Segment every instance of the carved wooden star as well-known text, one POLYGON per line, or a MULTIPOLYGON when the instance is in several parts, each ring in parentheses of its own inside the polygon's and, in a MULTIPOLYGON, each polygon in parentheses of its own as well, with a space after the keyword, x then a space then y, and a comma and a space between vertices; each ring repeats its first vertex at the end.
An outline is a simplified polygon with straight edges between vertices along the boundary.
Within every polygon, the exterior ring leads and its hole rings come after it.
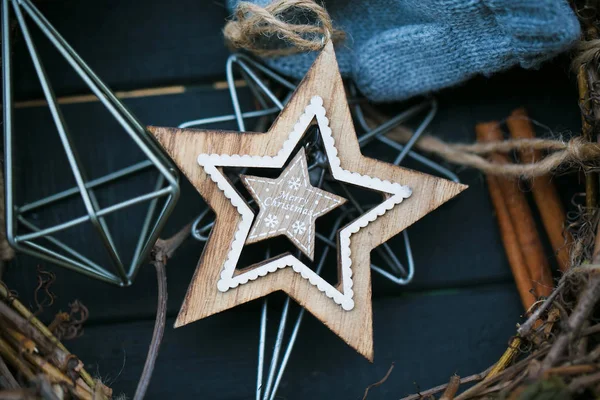
POLYGON ((346 199, 312 186, 310 182, 305 153, 303 147, 277 179, 252 176, 242 176, 242 181, 258 204, 260 208, 259 214, 255 219, 249 235, 246 240, 247 244, 253 243, 280 235, 285 235, 305 254, 312 260, 314 259, 315 225, 316 219, 331 211, 344 203, 346 199))
POLYGON ((222 131, 148 127, 216 214, 215 224, 201 257, 176 322, 178 327, 280 290, 285 292, 318 318, 352 347, 369 360, 373 359, 370 259, 371 250, 383 243, 462 191, 466 186, 365 157, 361 154, 332 44, 328 43, 323 50, 281 113, 267 133, 243 133, 222 131), (381 203, 338 231, 338 265, 340 280, 334 287, 290 254, 283 254, 241 270, 235 268, 244 244, 248 240, 256 215, 223 174, 222 167, 283 168, 312 121, 318 124, 334 179, 382 192, 384 196, 381 203))

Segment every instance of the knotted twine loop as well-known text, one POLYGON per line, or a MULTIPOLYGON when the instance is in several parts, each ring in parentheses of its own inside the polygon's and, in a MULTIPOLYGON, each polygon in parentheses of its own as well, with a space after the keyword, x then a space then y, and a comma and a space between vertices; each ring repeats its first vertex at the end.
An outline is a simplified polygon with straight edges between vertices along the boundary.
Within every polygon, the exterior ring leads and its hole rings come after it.
POLYGON ((235 12, 235 19, 227 22, 223 31, 225 38, 230 46, 234 48, 245 49, 259 56, 264 57, 282 56, 301 52, 321 50, 330 38, 335 42, 345 39, 345 32, 334 29, 330 17, 325 8, 311 0, 278 0, 264 7, 248 2, 243 1, 239 2, 235 12), (279 40, 273 41, 269 39, 275 37, 279 40))
MULTIPOLYGON (((435 154, 454 164, 476 168, 488 174, 507 176, 512 177, 533 178, 551 173, 560 167, 569 166, 576 166, 584 168, 597 167, 600 162, 600 144, 588 142, 581 137, 574 137, 568 141, 547 139, 513 139, 502 141, 469 144, 453 143, 447 143, 435 137, 424 134, 414 146, 421 151, 435 154), (521 164, 501 164, 493 162, 483 157, 495 152, 505 153, 524 150, 550 152, 547 156, 535 163, 521 164)), ((387 136, 401 143, 406 143, 413 134, 400 126, 389 132, 387 136)))

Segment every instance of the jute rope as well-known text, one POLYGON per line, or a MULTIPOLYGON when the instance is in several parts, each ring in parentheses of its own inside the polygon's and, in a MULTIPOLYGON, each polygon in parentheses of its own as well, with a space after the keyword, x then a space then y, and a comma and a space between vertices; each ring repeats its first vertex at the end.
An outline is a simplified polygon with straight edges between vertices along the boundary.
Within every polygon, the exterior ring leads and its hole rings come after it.
MULTIPOLYGON (((437 155, 452 163, 475 168, 489 174, 528 178, 545 175, 554 171, 560 167, 575 166, 587 168, 597 166, 600 159, 600 145, 596 143, 591 143, 578 136, 567 141, 548 139, 516 139, 494 142, 469 144, 455 143, 447 143, 435 137, 428 135, 423 135, 414 146, 419 150, 437 155), (538 150, 550 153, 538 162, 527 164, 499 164, 490 161, 483 156, 496 152, 505 153, 520 150, 538 150)), ((401 143, 406 143, 410 138, 412 133, 400 127, 389 132, 388 137, 401 143)))
POLYGON ((571 65, 574 71, 578 71, 581 66, 595 60, 598 60, 600 53, 600 39, 594 39, 590 40, 583 40, 578 43, 575 50, 579 53, 574 57, 571 65))
POLYGON ((228 21, 224 29, 224 35, 230 47, 245 49, 259 56, 266 57, 280 56, 309 51, 316 51, 321 50, 327 40, 331 39, 335 42, 345 39, 344 32, 334 29, 329 14, 322 6, 311 0, 278 0, 264 7, 248 2, 243 1, 239 2, 234 15, 234 20, 228 21), (274 43, 269 43, 268 38, 276 37, 281 40, 274 44, 278 47, 273 48, 274 43))

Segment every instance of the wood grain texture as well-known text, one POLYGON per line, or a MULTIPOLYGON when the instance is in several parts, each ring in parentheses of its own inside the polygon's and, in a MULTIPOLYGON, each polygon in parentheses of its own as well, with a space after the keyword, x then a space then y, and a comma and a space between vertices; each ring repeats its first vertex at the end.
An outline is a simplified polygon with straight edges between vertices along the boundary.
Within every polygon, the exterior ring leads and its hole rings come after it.
POLYGON ((371 299, 370 256, 371 250, 400 232, 425 215, 464 190, 466 186, 365 157, 361 154, 333 48, 329 43, 319 56, 280 115, 266 134, 151 127, 150 130, 216 214, 216 222, 199 262, 175 325, 181 326, 280 290, 287 293, 367 359, 373 360, 373 341, 371 299), (313 285, 289 268, 284 268, 224 292, 219 292, 216 287, 227 255, 242 217, 197 161, 198 155, 204 153, 232 155, 275 156, 282 147, 312 96, 321 96, 343 169, 408 186, 412 189, 412 195, 353 235, 351 245, 354 300, 355 306, 351 311, 346 311, 329 299, 313 285))

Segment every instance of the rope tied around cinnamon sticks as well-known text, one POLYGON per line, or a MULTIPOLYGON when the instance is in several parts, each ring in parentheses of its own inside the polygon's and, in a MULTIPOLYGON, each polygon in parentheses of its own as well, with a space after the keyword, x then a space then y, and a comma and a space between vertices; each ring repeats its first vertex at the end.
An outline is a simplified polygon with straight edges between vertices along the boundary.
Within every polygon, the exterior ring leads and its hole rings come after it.
POLYGON ((240 1, 234 14, 234 20, 228 21, 223 32, 227 43, 234 48, 245 49, 259 56, 265 57, 282 56, 302 52, 320 50, 329 38, 335 42, 343 40, 345 36, 344 32, 333 28, 331 19, 324 7, 311 0, 278 0, 264 7, 248 2, 240 1), (278 40, 271 40, 275 36, 278 40))
MULTIPOLYGON (((586 169, 597 167, 600 160, 600 144, 588 142, 581 137, 574 137, 567 141, 559 139, 512 139, 501 141, 469 144, 455 143, 447 143, 433 136, 425 135, 415 144, 416 148, 422 151, 435 154, 452 163, 475 168, 488 174, 529 178, 545 175, 554 171, 560 167, 576 166, 586 169), (507 153, 513 151, 544 151, 549 153, 543 158, 533 163, 517 164, 498 164, 482 156, 496 152, 507 153)), ((389 137, 399 142, 404 143, 410 139, 411 133, 401 128, 390 131, 389 137)))

